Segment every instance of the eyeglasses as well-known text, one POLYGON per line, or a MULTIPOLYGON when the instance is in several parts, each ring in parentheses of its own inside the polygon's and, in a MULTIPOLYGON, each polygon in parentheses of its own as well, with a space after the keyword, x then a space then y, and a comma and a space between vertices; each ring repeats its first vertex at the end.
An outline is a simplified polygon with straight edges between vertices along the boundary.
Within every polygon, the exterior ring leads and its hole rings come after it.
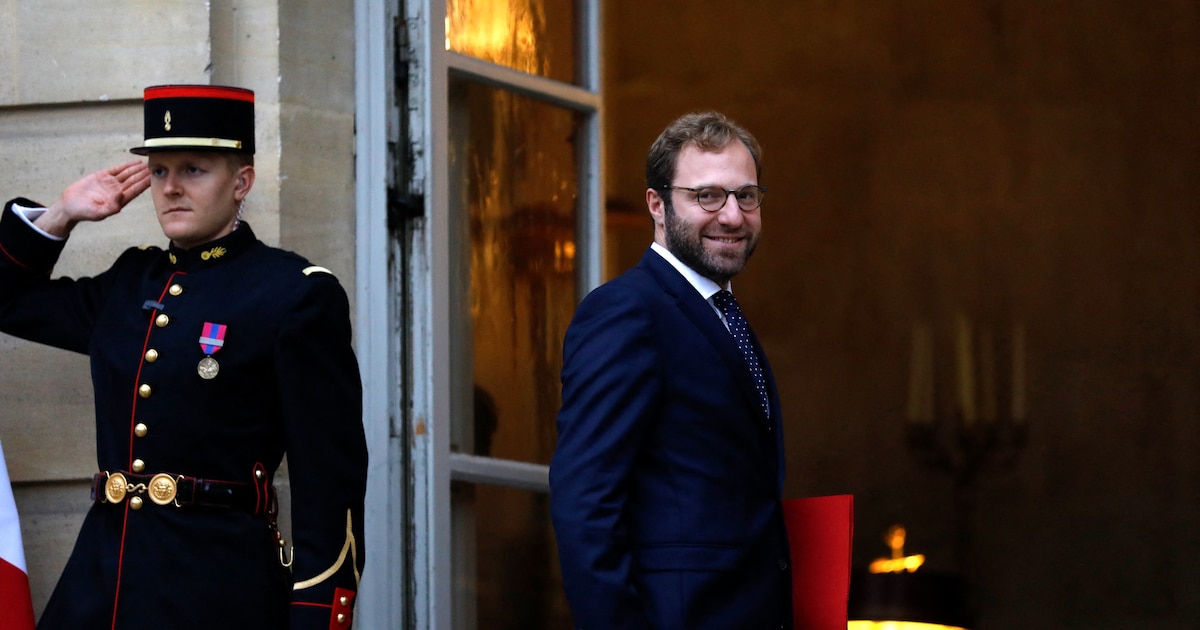
POLYGON ((741 211, 749 212, 759 208, 767 189, 756 185, 746 185, 734 190, 724 189, 718 186, 708 186, 700 188, 695 188, 676 186, 664 186, 663 190, 684 190, 693 194, 695 202, 704 210, 708 212, 717 212, 725 206, 729 195, 733 194, 741 211))

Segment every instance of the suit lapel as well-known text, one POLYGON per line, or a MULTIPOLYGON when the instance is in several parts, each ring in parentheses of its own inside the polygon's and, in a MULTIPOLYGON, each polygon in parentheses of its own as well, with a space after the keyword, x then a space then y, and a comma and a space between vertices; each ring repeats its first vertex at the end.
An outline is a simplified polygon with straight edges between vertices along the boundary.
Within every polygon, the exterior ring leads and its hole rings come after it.
MULTIPOLYGON (((640 263, 666 292, 673 297, 682 314, 702 333, 717 350, 730 370, 748 405, 754 409, 757 416, 765 423, 771 421, 763 413, 758 394, 750 369, 737 344, 713 308, 673 266, 652 250, 648 250, 640 263)), ((768 377, 768 391, 774 391, 773 379, 769 379, 769 369, 756 337, 753 342, 768 377)), ((772 410, 778 405, 774 395, 770 395, 772 410)))

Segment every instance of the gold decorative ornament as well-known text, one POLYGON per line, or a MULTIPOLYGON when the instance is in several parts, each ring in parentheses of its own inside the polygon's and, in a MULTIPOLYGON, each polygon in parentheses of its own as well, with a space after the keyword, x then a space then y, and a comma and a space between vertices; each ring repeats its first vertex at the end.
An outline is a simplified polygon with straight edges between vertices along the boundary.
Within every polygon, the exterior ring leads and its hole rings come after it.
POLYGON ((200 253, 200 258, 205 261, 215 258, 219 258, 223 256, 227 253, 227 250, 223 247, 218 246, 206 251, 200 253))
POLYGON ((176 479, 164 473, 158 473, 152 478, 148 486, 148 493, 151 500, 156 504, 165 506, 170 504, 176 499, 178 488, 176 479))
POLYGON ((166 110, 164 118, 164 131, 171 131, 171 114, 169 110, 166 110))
MULTIPOLYGON (((347 510, 346 539, 338 557, 332 565, 312 578, 295 582, 293 586, 293 591, 298 591, 318 585, 335 575, 346 561, 348 556, 354 573, 356 586, 360 578, 357 563, 357 543, 353 531, 351 510, 347 510)), ((281 560, 283 560, 282 551, 284 541, 279 537, 281 560)), ((291 559, 284 566, 291 566, 291 559)))
POLYGON ((106 482, 104 491, 106 500, 111 503, 119 503, 124 499, 128 491, 128 484, 126 479, 122 473, 114 473, 109 476, 106 482))

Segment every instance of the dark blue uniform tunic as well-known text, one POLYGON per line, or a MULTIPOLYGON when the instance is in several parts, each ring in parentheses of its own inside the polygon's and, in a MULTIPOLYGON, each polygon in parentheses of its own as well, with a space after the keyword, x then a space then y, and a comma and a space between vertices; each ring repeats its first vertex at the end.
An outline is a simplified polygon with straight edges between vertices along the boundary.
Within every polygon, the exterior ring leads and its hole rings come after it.
MULTIPOLYGON (((49 278, 64 243, 44 237, 13 212, 9 202, 0 221, 0 331, 35 342, 90 355, 95 398, 98 470, 191 477, 243 484, 260 509, 162 505, 145 501, 97 502, 89 511, 71 557, 40 621, 41 628, 347 628, 364 556, 362 522, 367 456, 361 416, 361 381, 352 347, 347 295, 334 276, 295 254, 264 245, 245 224, 226 237, 191 250, 148 248, 126 250, 109 269, 92 278, 49 278), (281 565, 278 541, 266 512, 270 482, 286 452, 292 493, 291 550, 295 560, 290 569, 281 565), (208 323, 226 327, 220 348, 201 347, 208 323), (197 366, 209 354, 220 366, 215 378, 202 378, 197 366)), ((18 198, 25 208, 38 205, 18 198)))

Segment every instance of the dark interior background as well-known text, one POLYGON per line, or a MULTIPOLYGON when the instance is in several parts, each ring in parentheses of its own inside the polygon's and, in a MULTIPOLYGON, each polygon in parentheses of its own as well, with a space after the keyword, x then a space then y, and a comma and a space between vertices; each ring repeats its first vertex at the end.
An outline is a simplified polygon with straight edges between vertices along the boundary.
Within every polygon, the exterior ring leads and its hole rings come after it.
MULTIPOLYGON (((969 576, 980 628, 1195 628, 1200 615, 1200 430, 1198 195, 1200 182, 1200 4, 1189 0, 980 0, 662 1, 607 0, 605 9, 606 183, 617 269, 632 264, 652 238, 643 205, 645 151, 666 122, 689 110, 716 107, 748 127, 764 144, 764 235, 758 251, 735 285, 743 307, 768 353, 780 386, 789 452, 788 496, 854 494, 856 566, 889 553, 882 536, 896 522, 908 527, 907 552, 927 554, 926 569, 969 576), (955 467, 924 466, 906 438, 915 337, 930 339, 931 357, 921 391, 934 390, 930 408, 941 427, 961 421, 960 341, 969 340, 975 423, 1001 435, 1025 437, 978 448, 984 464, 974 477, 955 467), (1011 366, 1023 353, 1024 388, 1011 366), (1024 426, 1011 426, 1013 411, 1023 408, 1024 426)), ((942 446, 961 456, 961 443, 951 437, 942 446)))

